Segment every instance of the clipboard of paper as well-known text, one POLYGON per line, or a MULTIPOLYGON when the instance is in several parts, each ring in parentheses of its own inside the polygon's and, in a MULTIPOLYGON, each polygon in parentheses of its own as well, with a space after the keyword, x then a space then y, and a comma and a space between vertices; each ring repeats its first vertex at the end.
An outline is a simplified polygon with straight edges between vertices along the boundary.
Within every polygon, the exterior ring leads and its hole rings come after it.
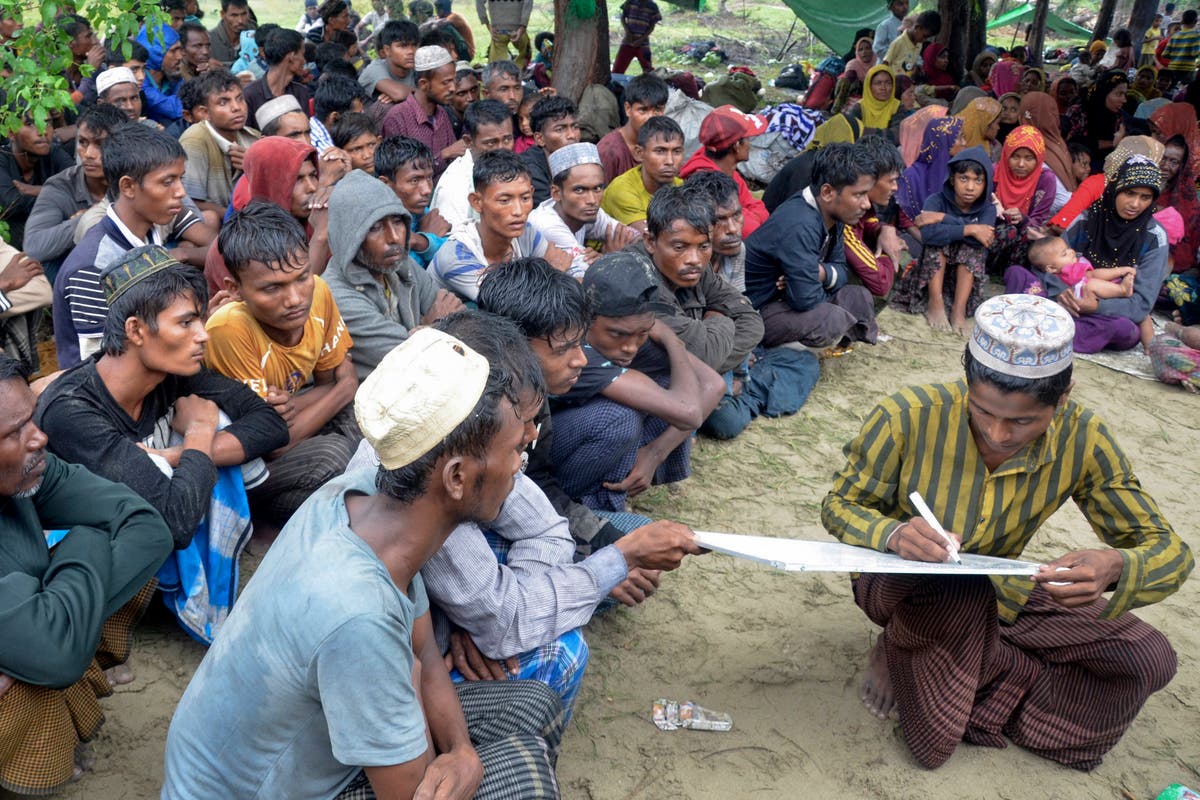
POLYGON ((795 572, 835 572, 860 573, 1029 576, 1038 572, 1038 563, 960 552, 962 564, 950 562, 934 563, 907 560, 895 554, 836 542, 827 542, 701 531, 695 531, 695 540, 698 545, 716 552, 765 564, 780 570, 795 572))

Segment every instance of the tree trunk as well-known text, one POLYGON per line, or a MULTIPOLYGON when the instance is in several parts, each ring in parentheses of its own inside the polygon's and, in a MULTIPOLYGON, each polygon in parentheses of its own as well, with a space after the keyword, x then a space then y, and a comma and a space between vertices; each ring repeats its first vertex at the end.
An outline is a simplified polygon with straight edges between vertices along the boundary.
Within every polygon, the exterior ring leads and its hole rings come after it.
POLYGON ((969 5, 969 18, 966 51, 966 56, 964 60, 964 70, 970 66, 975 58, 987 45, 987 37, 986 26, 988 21, 987 0, 964 0, 964 5, 969 5))
POLYGON ((1116 4, 1116 0, 1102 0, 1096 23, 1093 32, 1093 40, 1107 40, 1109 36, 1115 11, 1116 4))
POLYGON ((1131 16, 1129 28, 1133 43, 1133 51, 1135 55, 1135 63, 1141 59, 1140 55, 1145 34, 1150 27, 1157 12, 1158 0, 1135 0, 1131 16))
POLYGON ((1045 25, 1049 9, 1049 0, 1035 0, 1035 10, 1028 42, 1028 65, 1035 67, 1042 67, 1045 36, 1045 25))
POLYGON ((942 28, 936 40, 946 45, 949 52, 952 70, 957 70, 965 73, 970 67, 976 55, 986 47, 987 0, 938 0, 938 11, 942 18, 942 28))
POLYGON ((595 13, 591 18, 581 19, 570 12, 571 0, 555 0, 555 50, 553 68, 553 85, 559 93, 577 103, 586 87, 594 82, 605 85, 609 82, 611 65, 610 58, 608 19, 606 0, 595 0, 595 13))

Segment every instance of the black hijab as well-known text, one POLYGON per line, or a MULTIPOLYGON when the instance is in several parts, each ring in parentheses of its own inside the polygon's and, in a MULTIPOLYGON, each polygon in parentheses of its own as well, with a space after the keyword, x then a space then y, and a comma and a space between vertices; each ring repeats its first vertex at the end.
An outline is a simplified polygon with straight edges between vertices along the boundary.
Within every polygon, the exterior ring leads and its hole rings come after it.
POLYGON ((1134 220, 1124 220, 1117 211, 1115 202, 1118 194, 1133 188, 1149 188, 1157 200, 1162 188, 1162 178, 1158 165, 1144 156, 1131 156, 1119 169, 1115 180, 1108 183, 1102 196, 1089 209, 1087 218, 1083 223, 1087 239, 1081 254, 1089 260, 1095 268, 1110 268, 1120 266, 1136 266, 1146 239, 1146 234, 1153 224, 1153 202, 1134 220))

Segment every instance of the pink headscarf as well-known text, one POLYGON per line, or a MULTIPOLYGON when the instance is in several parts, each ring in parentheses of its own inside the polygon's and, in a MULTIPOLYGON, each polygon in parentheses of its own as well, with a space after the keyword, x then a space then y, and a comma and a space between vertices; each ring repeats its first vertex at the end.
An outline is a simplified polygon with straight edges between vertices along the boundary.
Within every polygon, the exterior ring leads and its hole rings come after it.
POLYGON ((989 79, 994 95, 998 97, 1016 91, 1025 70, 1025 66, 1015 61, 999 61, 993 66, 989 79))

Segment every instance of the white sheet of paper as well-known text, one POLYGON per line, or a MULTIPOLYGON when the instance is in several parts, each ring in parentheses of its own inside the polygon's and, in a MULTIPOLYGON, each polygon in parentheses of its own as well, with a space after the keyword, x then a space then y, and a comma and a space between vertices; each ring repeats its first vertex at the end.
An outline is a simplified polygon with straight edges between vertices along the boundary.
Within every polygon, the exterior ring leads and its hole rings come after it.
POLYGON ((695 531, 696 543, 714 551, 767 564, 781 570, 803 572, 848 572, 910 574, 1003 575, 1031 575, 1036 573, 1040 565, 1036 563, 960 552, 962 563, 934 563, 906 560, 893 553, 883 553, 861 547, 834 542, 825 542, 701 531, 695 531))

